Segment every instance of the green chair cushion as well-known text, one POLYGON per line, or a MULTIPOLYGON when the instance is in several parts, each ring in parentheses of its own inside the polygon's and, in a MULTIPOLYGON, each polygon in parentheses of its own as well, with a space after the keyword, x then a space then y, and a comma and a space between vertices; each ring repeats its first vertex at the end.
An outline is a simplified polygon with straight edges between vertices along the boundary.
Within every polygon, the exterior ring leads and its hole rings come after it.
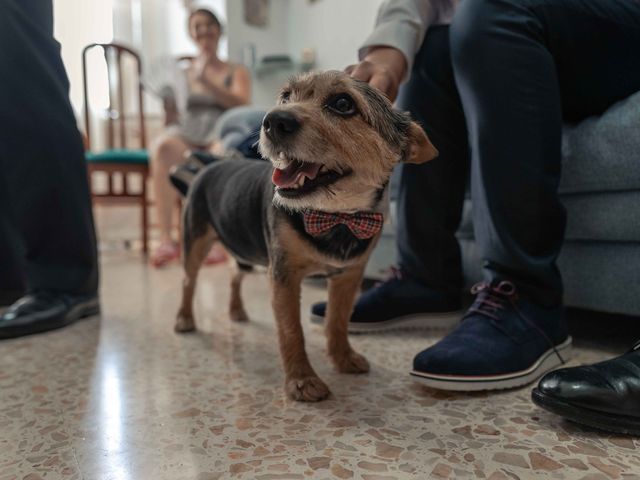
POLYGON ((149 155, 147 150, 141 149, 111 149, 99 153, 89 152, 85 152, 85 157, 88 162, 116 163, 125 164, 148 164, 149 160, 149 155))

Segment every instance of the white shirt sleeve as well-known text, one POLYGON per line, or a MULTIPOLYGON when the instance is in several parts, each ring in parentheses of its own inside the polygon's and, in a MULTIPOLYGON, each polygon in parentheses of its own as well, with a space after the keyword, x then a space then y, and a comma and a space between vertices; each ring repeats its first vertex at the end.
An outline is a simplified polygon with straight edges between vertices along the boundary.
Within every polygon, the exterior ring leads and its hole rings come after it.
POLYGON ((408 65, 407 76, 411 70, 415 55, 421 46, 429 26, 442 21, 443 14, 450 14, 457 2, 456 0, 385 0, 380 7, 378 13, 374 30, 365 41, 359 49, 359 58, 362 60, 370 48, 376 46, 388 46, 396 48, 404 54, 408 65))

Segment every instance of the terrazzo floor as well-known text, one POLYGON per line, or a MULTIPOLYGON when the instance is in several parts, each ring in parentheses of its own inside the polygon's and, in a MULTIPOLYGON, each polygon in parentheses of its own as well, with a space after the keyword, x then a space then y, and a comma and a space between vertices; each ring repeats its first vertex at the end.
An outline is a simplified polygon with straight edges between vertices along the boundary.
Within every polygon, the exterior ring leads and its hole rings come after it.
MULTIPOLYGON (((354 346, 368 357, 373 369, 364 377, 334 373, 325 357, 323 333, 304 320, 310 360, 334 393, 329 400, 315 404, 295 403, 284 399, 275 328, 267 297, 267 283, 263 274, 253 274, 246 279, 244 293, 251 322, 232 325, 225 312, 229 270, 227 265, 203 269, 197 296, 198 333, 177 336, 173 331, 173 318, 179 300, 180 270, 178 264, 163 270, 150 269, 136 252, 116 250, 102 253, 102 314, 57 332, 0 343, 0 480, 27 479, 208 480, 234 478, 266 480, 277 479, 362 479, 367 480, 453 478, 520 479, 640 479, 640 440, 583 429, 536 408, 529 400, 529 388, 490 394, 454 394, 427 389, 414 383, 407 374, 413 354, 438 340, 437 334, 409 332, 351 337, 354 346)), ((602 333, 588 332, 578 341, 573 363, 597 361, 610 355, 632 341, 626 333, 602 343, 602 333)), ((307 312, 311 302, 325 298, 323 288, 306 284, 303 294, 303 312, 307 312)), ((581 325, 580 313, 574 315, 573 324, 581 325)))

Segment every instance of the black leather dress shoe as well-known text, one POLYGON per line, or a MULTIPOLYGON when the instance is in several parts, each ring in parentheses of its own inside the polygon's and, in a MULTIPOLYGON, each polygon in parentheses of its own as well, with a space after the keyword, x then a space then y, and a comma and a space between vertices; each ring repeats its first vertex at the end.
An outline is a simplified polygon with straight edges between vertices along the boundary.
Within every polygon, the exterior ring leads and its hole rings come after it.
POLYGON ((594 365, 561 369, 550 373, 542 378, 538 386, 532 393, 532 399, 538 406, 578 423, 606 431, 640 436, 640 341, 630 351, 623 355, 594 365))
POLYGON ((0 290, 0 311, 3 307, 7 307, 7 308, 19 299, 24 295, 24 291, 18 290, 0 290))
POLYGON ((5 339, 18 337, 60 328, 70 324, 82 318, 98 314, 100 310, 98 297, 94 295, 88 296, 74 296, 65 294, 45 292, 37 292, 22 297, 0 315, 0 339, 5 339))

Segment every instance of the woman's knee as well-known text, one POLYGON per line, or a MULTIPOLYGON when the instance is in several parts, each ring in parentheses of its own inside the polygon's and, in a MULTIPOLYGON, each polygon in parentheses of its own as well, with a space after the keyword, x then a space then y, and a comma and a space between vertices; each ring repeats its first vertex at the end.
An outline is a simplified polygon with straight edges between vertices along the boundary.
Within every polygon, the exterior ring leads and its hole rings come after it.
POLYGON ((178 137, 169 135, 163 135, 155 141, 152 150, 152 161, 155 163, 161 163, 171 165, 178 163, 182 160, 184 153, 188 148, 185 142, 178 137))

